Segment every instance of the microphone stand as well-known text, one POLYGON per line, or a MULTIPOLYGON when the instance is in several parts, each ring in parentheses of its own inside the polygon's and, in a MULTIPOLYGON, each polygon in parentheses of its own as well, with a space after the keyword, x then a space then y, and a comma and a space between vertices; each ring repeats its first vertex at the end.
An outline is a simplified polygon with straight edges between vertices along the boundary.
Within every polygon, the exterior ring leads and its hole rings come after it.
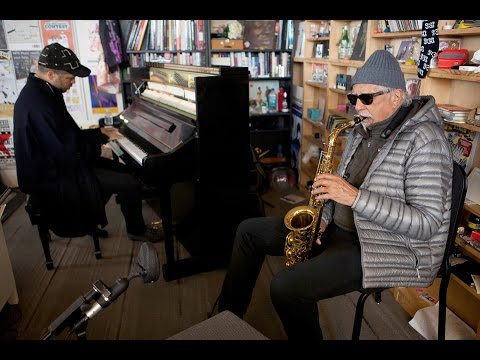
POLYGON ((93 284, 93 289, 89 291, 86 295, 81 296, 77 299, 59 316, 48 326, 48 333, 43 336, 41 340, 48 340, 50 337, 59 335, 67 327, 72 329, 76 323, 78 325, 74 330, 78 340, 86 340, 86 333, 88 321, 84 321, 79 325, 79 321, 85 317, 85 308, 90 308, 89 303, 100 294, 102 290, 106 288, 105 284, 100 279, 93 284))
POLYGON ((47 340, 54 335, 57 336, 67 327, 70 329, 68 335, 75 333, 78 340, 86 340, 86 335, 88 320, 115 301, 118 297, 126 291, 129 286, 130 280, 137 277, 142 277, 145 283, 157 281, 159 276, 158 256, 155 249, 151 243, 143 243, 140 249, 138 257, 137 266, 141 271, 130 274, 126 277, 118 278, 110 288, 105 285, 101 280, 97 280, 90 291, 76 300, 58 317, 48 326, 48 332, 40 340, 47 340))

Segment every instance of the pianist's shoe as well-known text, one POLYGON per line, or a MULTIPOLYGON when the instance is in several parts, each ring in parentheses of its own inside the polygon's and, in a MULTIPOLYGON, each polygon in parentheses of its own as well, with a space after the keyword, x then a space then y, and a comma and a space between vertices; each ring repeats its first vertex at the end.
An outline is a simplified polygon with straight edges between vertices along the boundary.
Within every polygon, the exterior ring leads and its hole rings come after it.
POLYGON ((128 238, 133 241, 138 241, 155 243, 161 241, 163 238, 163 232, 157 227, 153 225, 147 225, 147 230, 142 234, 136 235, 129 233, 128 234, 128 238))

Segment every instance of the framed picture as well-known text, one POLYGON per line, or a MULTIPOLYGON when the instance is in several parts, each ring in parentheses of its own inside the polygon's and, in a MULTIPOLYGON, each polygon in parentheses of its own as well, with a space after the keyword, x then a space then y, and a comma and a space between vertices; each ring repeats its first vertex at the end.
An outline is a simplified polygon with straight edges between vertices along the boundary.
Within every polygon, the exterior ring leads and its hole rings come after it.
POLYGON ((419 96, 420 92, 420 89, 421 79, 411 78, 410 79, 406 79, 406 86, 407 92, 410 97, 419 96))

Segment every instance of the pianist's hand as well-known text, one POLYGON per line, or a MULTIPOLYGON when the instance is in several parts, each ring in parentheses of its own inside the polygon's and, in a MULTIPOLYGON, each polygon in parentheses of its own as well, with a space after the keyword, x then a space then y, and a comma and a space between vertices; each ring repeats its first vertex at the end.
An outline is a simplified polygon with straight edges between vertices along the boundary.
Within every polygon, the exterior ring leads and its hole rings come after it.
POLYGON ((109 141, 113 140, 117 140, 123 137, 123 136, 118 130, 118 129, 113 127, 109 128, 101 127, 100 129, 103 134, 109 137, 109 141))

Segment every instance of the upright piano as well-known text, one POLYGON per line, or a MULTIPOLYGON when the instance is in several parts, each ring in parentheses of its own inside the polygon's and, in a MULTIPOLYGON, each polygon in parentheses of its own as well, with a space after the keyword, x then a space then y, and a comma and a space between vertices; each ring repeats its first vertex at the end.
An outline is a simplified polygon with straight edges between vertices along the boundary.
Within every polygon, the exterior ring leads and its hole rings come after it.
MULTIPOLYGON (((237 225, 244 218, 250 216, 247 202, 250 179, 251 157, 249 137, 248 86, 248 68, 182 66, 184 65, 147 63, 142 76, 132 79, 136 94, 130 106, 119 115, 120 121, 119 129, 125 138, 111 143, 114 151, 138 176, 145 184, 158 190, 165 240, 166 262, 163 266, 163 275, 167 281, 215 268, 229 257, 237 225), (175 259, 172 222, 172 210, 176 205, 171 200, 171 189, 173 184, 190 180, 194 185, 194 210, 187 220, 189 231, 183 232, 184 240, 190 244, 189 252, 192 256, 188 259, 175 259)), ((175 234, 178 240, 181 235, 175 234)))

